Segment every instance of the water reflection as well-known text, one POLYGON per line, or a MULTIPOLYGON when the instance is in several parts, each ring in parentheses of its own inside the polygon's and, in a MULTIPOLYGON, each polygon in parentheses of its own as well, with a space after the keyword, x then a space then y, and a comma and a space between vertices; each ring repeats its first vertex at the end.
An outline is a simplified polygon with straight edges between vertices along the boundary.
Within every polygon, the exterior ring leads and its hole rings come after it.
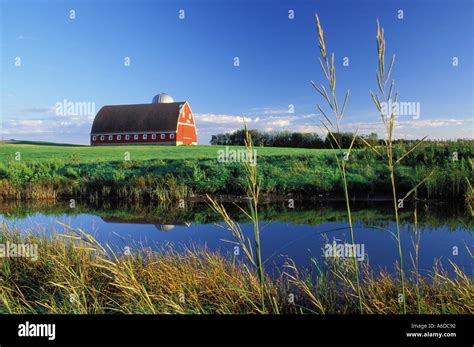
MULTIPOLYGON (((36 204, 22 203, 0 204, 0 220, 21 230, 29 229, 37 230, 39 226, 48 233, 64 231, 57 221, 94 233, 100 242, 107 243, 119 249, 125 245, 143 245, 156 249, 171 244, 178 250, 191 245, 204 245, 210 249, 232 255, 235 245, 221 241, 232 238, 229 232, 222 228, 222 219, 204 203, 188 203, 184 209, 177 205, 127 204, 117 201, 105 201, 93 203, 77 202, 74 209, 66 202, 36 204)), ((336 202, 314 203, 307 201, 296 201, 295 208, 291 209, 284 203, 263 205, 260 212, 261 226, 262 255, 268 268, 281 269, 288 256, 300 266, 309 266, 312 258, 321 259, 323 247, 328 240, 350 241, 344 204, 336 202)), ((465 246, 471 247, 473 243, 473 218, 462 205, 451 202, 437 202, 429 204, 421 203, 416 204, 418 219, 418 229, 421 233, 420 256, 420 269, 430 270, 436 257, 449 266, 448 259, 459 265, 470 274, 472 270, 472 260, 465 246)), ((363 244, 372 266, 381 266, 391 270, 398 256, 392 233, 395 229, 391 202, 353 203, 353 216, 356 242, 363 244)), ((408 260, 413 250, 413 206, 406 205, 400 213, 403 251, 408 260)), ((246 216, 234 204, 227 204, 229 214, 240 224, 245 235, 252 239, 252 228, 246 216)))
POLYGON ((156 222, 153 220, 137 218, 133 218, 127 219, 123 217, 101 217, 101 221, 102 220, 106 223, 118 223, 133 224, 137 224, 154 225, 159 231, 168 232, 172 230, 177 226, 184 226, 189 227, 193 223, 189 222, 174 221, 170 224, 160 224, 160 221, 156 222))

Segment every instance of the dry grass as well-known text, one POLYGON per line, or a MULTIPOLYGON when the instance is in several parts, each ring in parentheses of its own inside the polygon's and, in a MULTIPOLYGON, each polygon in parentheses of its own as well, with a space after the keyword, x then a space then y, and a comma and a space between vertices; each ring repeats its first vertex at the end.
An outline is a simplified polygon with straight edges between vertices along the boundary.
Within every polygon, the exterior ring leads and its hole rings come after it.
MULTIPOLYGON (((69 229, 68 233, 50 238, 29 235, 21 241, 18 233, 9 232, 4 229, 2 233, 3 242, 24 242, 38 244, 39 259, 35 261, 25 258, 1 258, 0 313, 72 313, 85 314, 108 313, 211 313, 217 314, 234 313, 271 313, 271 307, 261 307, 261 288, 258 276, 245 265, 230 261, 218 253, 212 253, 202 248, 189 249, 182 254, 168 248, 158 252, 142 249, 129 255, 118 255, 108 248, 104 248, 90 235, 79 229, 69 229)), ((267 289, 276 295, 276 283, 267 282, 267 289)))
MULTIPOLYGON (((316 268, 316 272, 311 276, 300 272, 294 264, 288 264, 286 274, 294 287, 298 288, 304 300, 301 304, 305 312, 344 314, 359 313, 358 291, 354 279, 354 270, 351 259, 333 258, 316 268), (320 283, 315 286, 311 283, 320 283)), ((438 262, 428 276, 420 276, 414 269, 406 278, 406 312, 410 314, 474 314, 474 289, 471 279, 454 263, 450 264, 456 275, 450 277, 445 269, 438 262)), ((369 266, 367 262, 362 262, 359 267, 361 275, 361 291, 364 299, 362 314, 400 314, 400 302, 398 296, 401 284, 400 278, 383 269, 376 271, 369 266)), ((397 265, 394 272, 398 272, 397 265)))
MULTIPOLYGON (((356 284, 354 280, 354 268, 350 259, 337 258, 320 265, 315 263, 315 269, 310 277, 292 264, 288 264, 284 273, 277 279, 265 278, 266 297, 273 297, 273 302, 266 301, 262 307, 262 288, 258 274, 254 268, 203 248, 191 248, 181 254, 169 249, 164 249, 159 252, 142 249, 127 255, 119 255, 102 246, 90 235, 78 229, 69 229, 67 233, 49 238, 30 234, 21 238, 19 232, 9 231, 3 226, 0 232, 0 241, 38 243, 39 258, 36 262, 26 258, 0 258, 0 313, 41 313, 98 314, 102 313, 143 314, 227 314, 326 313, 348 314, 360 312, 356 284), (290 294, 294 294, 295 302, 291 303, 288 299, 290 294)), ((470 279, 455 264, 451 264, 456 274, 450 277, 440 265, 436 264, 431 276, 419 278, 417 283, 411 275, 407 282, 407 312, 437 314, 442 313, 463 314, 474 314, 474 290, 470 279)), ((365 262, 360 265, 361 289, 364 299, 362 312, 372 314, 386 314, 401 312, 397 296, 400 286, 399 279, 385 271, 374 272, 365 262)))
POLYGON ((56 200, 58 196, 58 187, 47 183, 29 183, 26 187, 22 187, 16 186, 10 182, 6 180, 0 180, 0 201, 9 201, 32 200, 56 200))

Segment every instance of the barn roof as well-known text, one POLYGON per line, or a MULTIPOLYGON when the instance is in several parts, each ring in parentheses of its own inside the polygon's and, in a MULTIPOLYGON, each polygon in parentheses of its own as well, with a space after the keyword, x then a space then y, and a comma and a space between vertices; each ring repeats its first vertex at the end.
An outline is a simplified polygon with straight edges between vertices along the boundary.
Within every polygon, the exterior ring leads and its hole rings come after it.
POLYGON ((180 105, 184 105, 186 102, 175 102, 171 103, 144 104, 126 105, 121 105, 105 106, 100 109, 95 118, 92 126, 91 133, 109 133, 132 132, 173 132, 177 130, 177 126, 180 110, 180 105))

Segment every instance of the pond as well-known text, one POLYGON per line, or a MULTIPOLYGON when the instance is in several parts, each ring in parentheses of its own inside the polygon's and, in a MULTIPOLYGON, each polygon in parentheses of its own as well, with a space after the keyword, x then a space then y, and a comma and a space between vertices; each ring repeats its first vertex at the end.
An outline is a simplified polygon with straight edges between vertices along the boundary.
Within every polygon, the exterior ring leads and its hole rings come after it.
MULTIPOLYGON (((191 246, 203 246, 230 256, 245 257, 242 251, 224 240, 235 240, 219 216, 205 203, 187 203, 184 207, 177 204, 164 204, 158 205, 149 203, 131 204, 116 201, 76 202, 74 207, 69 201, 45 203, 0 203, 0 222, 24 232, 47 233, 65 233, 65 228, 59 222, 91 233, 103 244, 107 243, 119 253, 145 246, 156 250, 172 247, 179 251, 191 246)), ((267 271, 275 275, 283 269, 283 265, 290 259, 300 268, 309 268, 313 259, 322 262, 327 245, 350 243, 350 236, 343 202, 323 202, 295 201, 295 207, 291 208, 284 202, 261 205, 259 213, 261 232, 262 255, 267 271)), ((410 254, 414 255, 415 228, 414 219, 415 207, 417 212, 417 229, 420 235, 419 271, 431 271, 436 258, 450 271, 449 260, 461 267, 467 274, 472 274, 473 264, 468 248, 472 251, 473 241, 473 218, 462 204, 438 201, 407 206, 401 212, 401 237, 406 269, 412 266, 410 254)), ((355 202, 352 207, 355 241, 372 267, 377 268, 382 267, 395 273, 394 265, 398 258, 397 246, 394 236, 396 229, 391 202, 387 201, 355 202)), ((230 215, 237 220, 244 234, 252 240, 253 229, 248 219, 234 204, 226 204, 230 215)))

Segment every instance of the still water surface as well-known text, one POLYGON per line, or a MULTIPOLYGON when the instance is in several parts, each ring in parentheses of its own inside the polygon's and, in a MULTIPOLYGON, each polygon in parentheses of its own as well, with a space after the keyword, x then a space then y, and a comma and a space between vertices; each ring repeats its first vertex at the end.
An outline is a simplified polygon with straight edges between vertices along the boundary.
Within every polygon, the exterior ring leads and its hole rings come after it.
MULTIPOLYGON (((109 244, 119 253, 127 247, 134 249, 143 246, 158 250, 168 246, 181 250, 192 245, 204 246, 232 256, 235 245, 222 240, 233 240, 231 233, 225 229, 221 219, 204 203, 187 204, 186 208, 170 205, 153 205, 149 204, 133 205, 110 201, 96 203, 79 203, 71 209, 67 202, 40 204, 13 203, 0 205, 0 221, 23 232, 29 231, 50 234, 65 232, 59 222, 93 233, 100 242, 109 244)), ((297 201, 294 210, 282 203, 263 205, 260 210, 262 254, 268 272, 277 273, 282 270, 285 262, 290 258, 300 267, 310 267, 312 260, 323 261, 323 250, 328 240, 331 244, 335 238, 337 243, 350 242, 350 235, 347 227, 344 205, 340 203, 313 203, 297 201)), ((449 259, 460 266, 468 274, 472 273, 473 261, 466 247, 473 251, 473 218, 463 205, 450 202, 437 202, 428 204, 420 203, 416 205, 420 238, 419 269, 423 271, 430 271, 436 258, 450 270, 449 259)), ((362 246, 369 263, 375 268, 383 267, 392 272, 398 256, 394 234, 396 229, 390 203, 375 202, 371 203, 354 203, 353 208, 354 231, 356 243, 362 246)), ((406 266, 411 267, 410 255, 413 251, 414 231, 413 214, 415 205, 405 207, 401 214, 401 237, 406 266)), ((234 205, 229 205, 230 214, 238 220, 245 235, 252 239, 253 231, 252 226, 234 205)))

